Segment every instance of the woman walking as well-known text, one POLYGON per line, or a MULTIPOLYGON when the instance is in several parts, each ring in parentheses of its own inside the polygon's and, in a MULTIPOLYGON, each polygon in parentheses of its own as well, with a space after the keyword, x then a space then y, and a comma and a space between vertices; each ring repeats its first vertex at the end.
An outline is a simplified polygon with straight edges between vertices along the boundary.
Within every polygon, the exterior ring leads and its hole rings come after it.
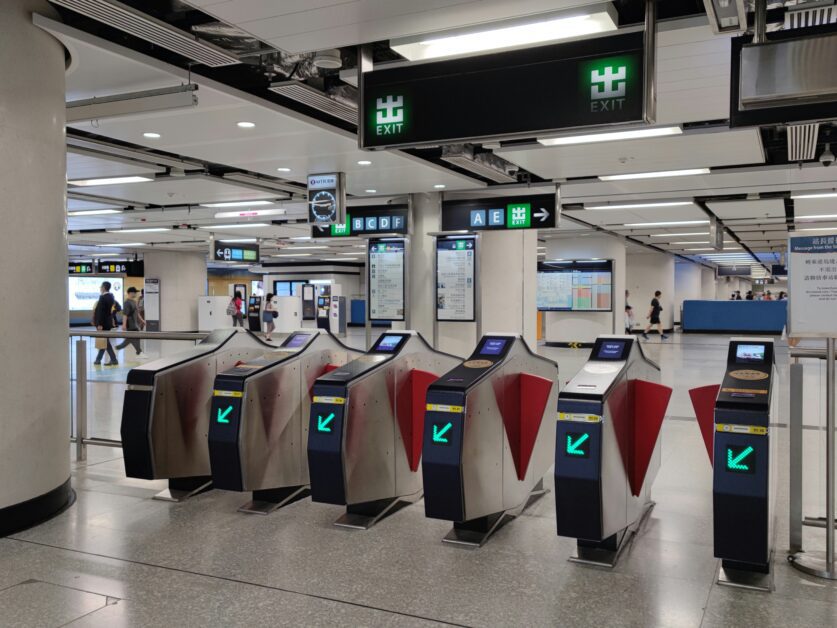
POLYGON ((278 315, 273 305, 272 300, 274 296, 271 292, 266 295, 265 306, 262 315, 262 320, 264 324, 265 338, 267 341, 271 341, 271 335, 275 329, 275 323, 274 319, 278 315))

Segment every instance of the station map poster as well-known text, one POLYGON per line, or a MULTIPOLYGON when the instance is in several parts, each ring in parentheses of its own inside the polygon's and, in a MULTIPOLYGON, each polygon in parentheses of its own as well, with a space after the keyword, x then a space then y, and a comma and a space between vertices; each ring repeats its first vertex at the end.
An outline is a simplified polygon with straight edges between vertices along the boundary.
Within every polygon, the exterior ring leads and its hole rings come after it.
POLYGON ((476 240, 472 237, 438 239, 436 245, 436 316, 438 321, 474 321, 475 297, 475 260, 476 240))
POLYGON ((607 312, 612 311, 612 262, 608 260, 578 260, 564 263, 546 263, 539 265, 537 276, 537 309, 544 311, 596 311, 607 312))
POLYGON ((405 321, 405 240, 370 240, 369 245, 368 281, 369 291, 369 317, 371 321, 405 321))
POLYGON ((832 234, 808 237, 790 237, 788 249, 788 281, 790 296, 788 334, 797 337, 837 337, 837 253, 837 231, 832 234))

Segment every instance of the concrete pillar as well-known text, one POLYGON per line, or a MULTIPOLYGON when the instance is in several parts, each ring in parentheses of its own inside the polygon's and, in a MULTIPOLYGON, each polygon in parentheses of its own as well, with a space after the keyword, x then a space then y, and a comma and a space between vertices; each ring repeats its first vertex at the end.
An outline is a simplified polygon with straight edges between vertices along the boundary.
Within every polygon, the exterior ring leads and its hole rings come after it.
POLYGON ((198 329, 198 297, 207 295, 207 273, 206 258, 203 253, 193 253, 157 250, 144 252, 144 267, 146 280, 150 278, 159 279, 160 289, 160 331, 193 331, 198 329))
MULTIPOLYGON (((610 259, 613 263, 613 312, 544 312, 546 341, 559 343, 578 342, 591 343, 601 334, 624 333, 624 318, 626 275, 626 252, 624 243, 617 238, 604 236, 598 237, 580 237, 555 239, 547 242, 546 260, 569 260, 610 259)), ((638 300, 632 295, 631 304, 634 308, 635 313, 639 315, 638 300)))
POLYGON ((66 505, 71 499, 69 449, 70 411, 68 341, 66 198, 64 49, 58 41, 32 24, 31 12, 54 14, 45 0, 13 0, 0 3, 0 187, 2 227, 0 231, 0 288, 6 297, 0 301, 0 353, 5 361, 0 391, 0 536, 50 517, 66 505))
POLYGON ((715 296, 715 275, 714 270, 705 267, 701 267, 701 299, 706 300, 714 300, 715 296))
POLYGON ((435 297, 434 272, 435 238, 426 234, 440 231, 441 211, 441 195, 437 193, 410 194, 409 199, 410 213, 409 217, 410 231, 409 257, 407 261, 408 283, 409 295, 407 296, 409 321, 406 322, 409 328, 418 331, 432 345, 434 341, 435 297))
POLYGON ((675 318, 675 268, 674 257, 668 254, 651 252, 647 253, 633 253, 626 256, 627 288, 631 294, 631 304, 634 310, 635 322, 644 329, 650 321, 646 320, 655 291, 660 290, 662 294, 659 300, 663 309, 660 319, 665 330, 672 330, 675 318))
POLYGON ((700 300, 702 291, 702 278, 701 267, 696 264, 689 262, 681 261, 675 263, 675 281, 674 304, 674 320, 678 325, 681 321, 681 315, 683 302, 687 300, 700 300))

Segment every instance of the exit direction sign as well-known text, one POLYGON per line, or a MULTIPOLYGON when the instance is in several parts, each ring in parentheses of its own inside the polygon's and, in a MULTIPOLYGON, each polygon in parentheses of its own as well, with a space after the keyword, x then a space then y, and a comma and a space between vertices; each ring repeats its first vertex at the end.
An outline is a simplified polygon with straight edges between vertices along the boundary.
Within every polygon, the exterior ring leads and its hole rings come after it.
POLYGON ((442 231, 452 231, 514 230, 519 229, 547 229, 556 227, 556 203, 554 194, 517 197, 505 197, 458 201, 444 201, 442 205, 442 231))
POLYGON ((589 458, 590 433, 585 432, 567 432, 565 443, 565 456, 573 458, 589 458))
POLYGON ((259 248, 259 244, 227 244, 220 240, 215 240, 210 242, 212 259, 219 262, 247 262, 258 263, 260 259, 259 248))
POLYGON ((432 433, 431 438, 433 445, 450 446, 451 442, 450 438, 453 425, 452 421, 437 421, 439 420, 431 422, 432 433))
POLYGON ((332 433, 332 424, 335 418, 335 413, 333 412, 328 413, 318 414, 317 419, 317 424, 316 428, 318 432, 325 433, 332 433))
POLYGON ((229 424, 230 420, 229 415, 233 412, 234 408, 234 404, 229 404, 225 406, 222 403, 222 406, 217 408, 216 422, 220 424, 229 424))
POLYGON ((728 444, 725 448, 725 467, 727 471, 735 473, 751 474, 755 473, 756 456, 754 447, 750 445, 734 446, 728 444))
POLYGON ((320 238, 383 234, 408 234, 408 207, 405 203, 399 205, 373 206, 355 206, 348 208, 345 222, 333 224, 329 226, 312 226, 312 237, 320 238))

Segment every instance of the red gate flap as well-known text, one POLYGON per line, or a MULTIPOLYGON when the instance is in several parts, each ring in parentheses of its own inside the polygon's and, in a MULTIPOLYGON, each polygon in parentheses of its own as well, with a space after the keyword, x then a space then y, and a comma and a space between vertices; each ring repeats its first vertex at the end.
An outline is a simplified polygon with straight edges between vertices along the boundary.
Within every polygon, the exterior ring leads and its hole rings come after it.
POLYGON ((703 440, 711 465, 713 464, 714 413, 714 406, 720 389, 720 385, 711 385, 707 386, 691 389, 689 393, 703 440))
MULTIPOLYGON (((520 392, 519 431, 518 455, 514 457, 517 469, 518 480, 522 481, 525 477, 533 450, 542 422, 546 407, 553 384, 552 380, 526 373, 521 373, 519 378, 520 392)), ((515 453, 515 448, 513 443, 511 452, 515 453)))
POLYGON ((313 385, 315 380, 323 375, 340 368, 340 365, 332 364, 329 363, 324 366, 322 371, 317 376, 314 380, 311 380, 311 385, 309 389, 309 396, 313 401, 313 385))
POLYGON ((397 420, 411 471, 416 472, 421 459, 424 420, 427 388, 439 377, 433 373, 416 369, 412 369, 404 379, 396 394, 397 404, 396 412, 397 420))
POLYGON ((659 434, 669 401, 673 391, 670 387, 655 383, 637 379, 635 383, 634 396, 634 427, 633 458, 629 473, 629 481, 633 495, 638 496, 641 491, 652 455, 656 446, 659 434))

